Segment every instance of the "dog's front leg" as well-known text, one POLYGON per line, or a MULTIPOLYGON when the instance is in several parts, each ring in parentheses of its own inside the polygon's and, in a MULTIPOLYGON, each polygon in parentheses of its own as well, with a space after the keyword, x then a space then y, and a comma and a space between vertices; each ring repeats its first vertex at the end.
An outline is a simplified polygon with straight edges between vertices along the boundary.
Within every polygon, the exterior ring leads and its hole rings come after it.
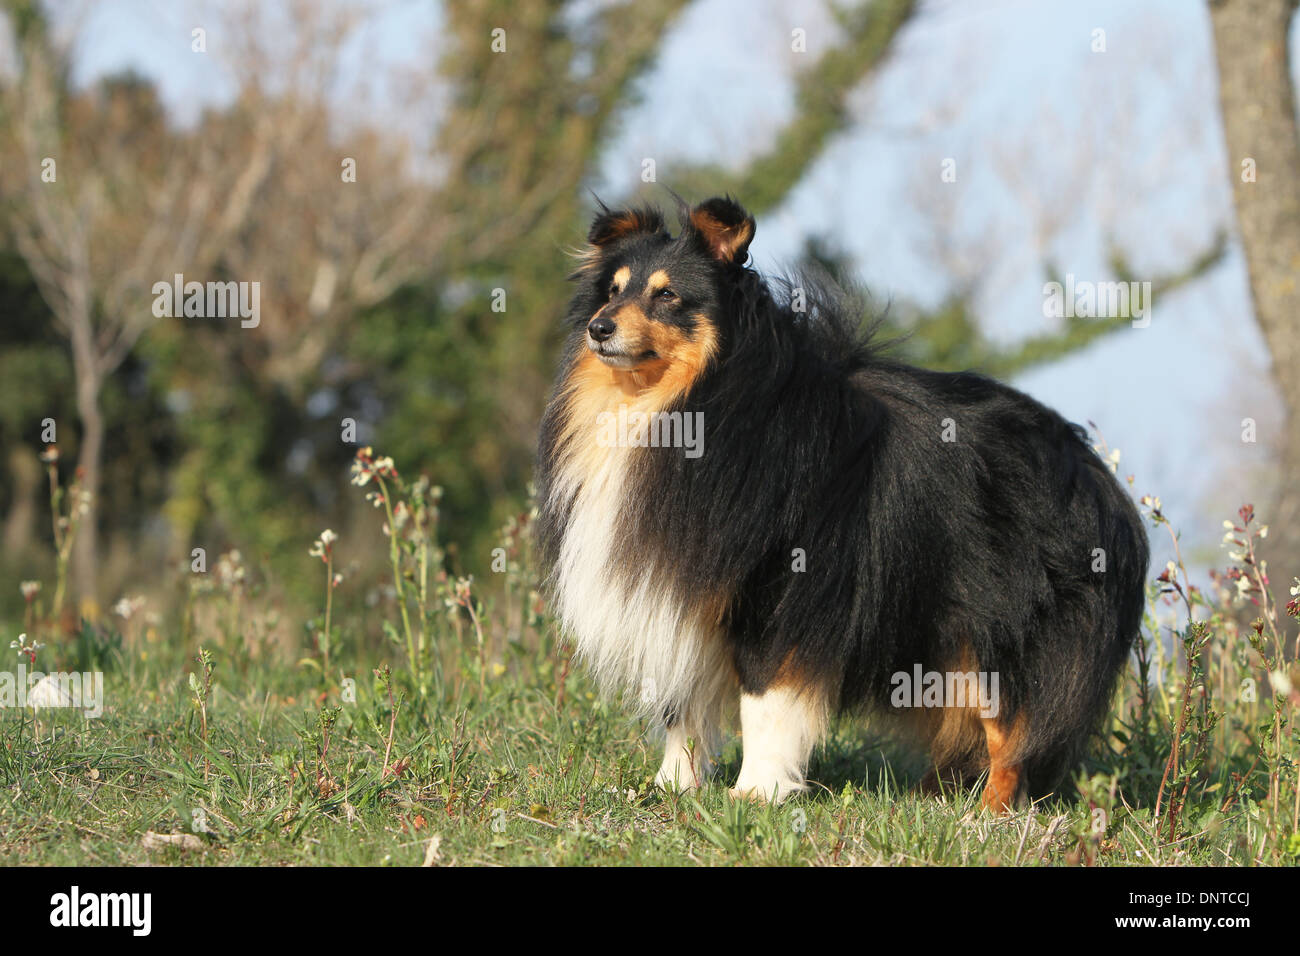
POLYGON ((742 693, 740 707, 743 747, 743 760, 736 787, 730 791, 733 796, 778 801, 808 788, 804 776, 812 749, 820 737, 825 725, 825 708, 813 693, 790 686, 775 686, 757 694, 742 693))
POLYGON ((692 736, 683 721, 671 719, 667 723, 664 758, 656 777, 656 784, 663 789, 674 791, 692 790, 698 788, 712 770, 712 762, 704 735, 692 736))

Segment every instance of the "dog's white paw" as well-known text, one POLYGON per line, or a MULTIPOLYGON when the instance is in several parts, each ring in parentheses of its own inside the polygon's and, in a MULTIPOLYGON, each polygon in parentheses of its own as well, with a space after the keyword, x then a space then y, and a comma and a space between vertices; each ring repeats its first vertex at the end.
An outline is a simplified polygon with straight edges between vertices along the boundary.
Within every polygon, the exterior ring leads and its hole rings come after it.
POLYGON ((688 737, 679 726, 667 732, 663 762, 655 778, 656 786, 671 792, 682 792, 697 789, 709 775, 713 766, 707 749, 688 737))
POLYGON ((677 749, 666 754, 663 762, 655 778, 656 785, 665 790, 672 792, 683 792, 697 789, 708 776, 712 768, 711 760, 698 753, 693 754, 681 749, 677 749))
POLYGON ((785 773, 760 770, 748 772, 743 765, 736 786, 728 791, 733 798, 765 802, 770 801, 778 803, 794 795, 809 790, 806 781, 785 773))
POLYGON ((698 777, 684 761, 671 767, 666 764, 656 773, 655 782, 658 787, 668 792, 685 792, 697 789, 700 782, 698 777))

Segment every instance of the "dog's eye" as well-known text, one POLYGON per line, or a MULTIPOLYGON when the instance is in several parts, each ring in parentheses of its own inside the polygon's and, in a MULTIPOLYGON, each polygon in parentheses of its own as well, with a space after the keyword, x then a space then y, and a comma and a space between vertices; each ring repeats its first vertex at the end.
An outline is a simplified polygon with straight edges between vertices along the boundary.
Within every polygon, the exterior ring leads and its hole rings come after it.
POLYGON ((668 302, 678 298, 676 293, 672 290, 668 288, 664 288, 657 293, 656 298, 661 301, 668 302))

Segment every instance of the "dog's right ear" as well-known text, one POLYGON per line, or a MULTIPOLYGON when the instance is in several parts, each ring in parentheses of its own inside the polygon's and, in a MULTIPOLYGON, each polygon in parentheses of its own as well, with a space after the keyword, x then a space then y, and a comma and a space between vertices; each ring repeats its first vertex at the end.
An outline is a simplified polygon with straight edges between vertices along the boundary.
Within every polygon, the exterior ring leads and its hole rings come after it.
POLYGON ((600 248, 618 240, 637 233, 657 234, 664 231, 664 223, 662 215, 656 210, 649 208, 618 210, 610 210, 602 204, 598 214, 593 221, 588 237, 588 242, 593 246, 600 248))
POLYGON ((749 246, 755 235, 755 220, 741 205, 729 197, 710 198, 689 212, 689 225, 704 247, 717 260, 725 264, 744 264, 749 246))

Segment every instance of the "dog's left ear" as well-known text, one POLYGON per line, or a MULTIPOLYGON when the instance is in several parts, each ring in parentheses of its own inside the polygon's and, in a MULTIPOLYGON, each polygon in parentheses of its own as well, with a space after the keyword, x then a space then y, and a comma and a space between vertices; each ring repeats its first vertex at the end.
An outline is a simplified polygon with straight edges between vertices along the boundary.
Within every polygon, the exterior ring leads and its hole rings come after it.
POLYGON ((712 198, 695 207, 689 214, 689 223, 713 257, 724 264, 743 264, 756 229, 755 220, 736 202, 729 198, 712 198))
POLYGON ((657 210, 650 208, 611 210, 601 202, 600 211, 593 221, 588 236, 588 242, 593 246, 599 248, 631 235, 639 233, 657 234, 664 231, 664 222, 662 216, 657 210))

